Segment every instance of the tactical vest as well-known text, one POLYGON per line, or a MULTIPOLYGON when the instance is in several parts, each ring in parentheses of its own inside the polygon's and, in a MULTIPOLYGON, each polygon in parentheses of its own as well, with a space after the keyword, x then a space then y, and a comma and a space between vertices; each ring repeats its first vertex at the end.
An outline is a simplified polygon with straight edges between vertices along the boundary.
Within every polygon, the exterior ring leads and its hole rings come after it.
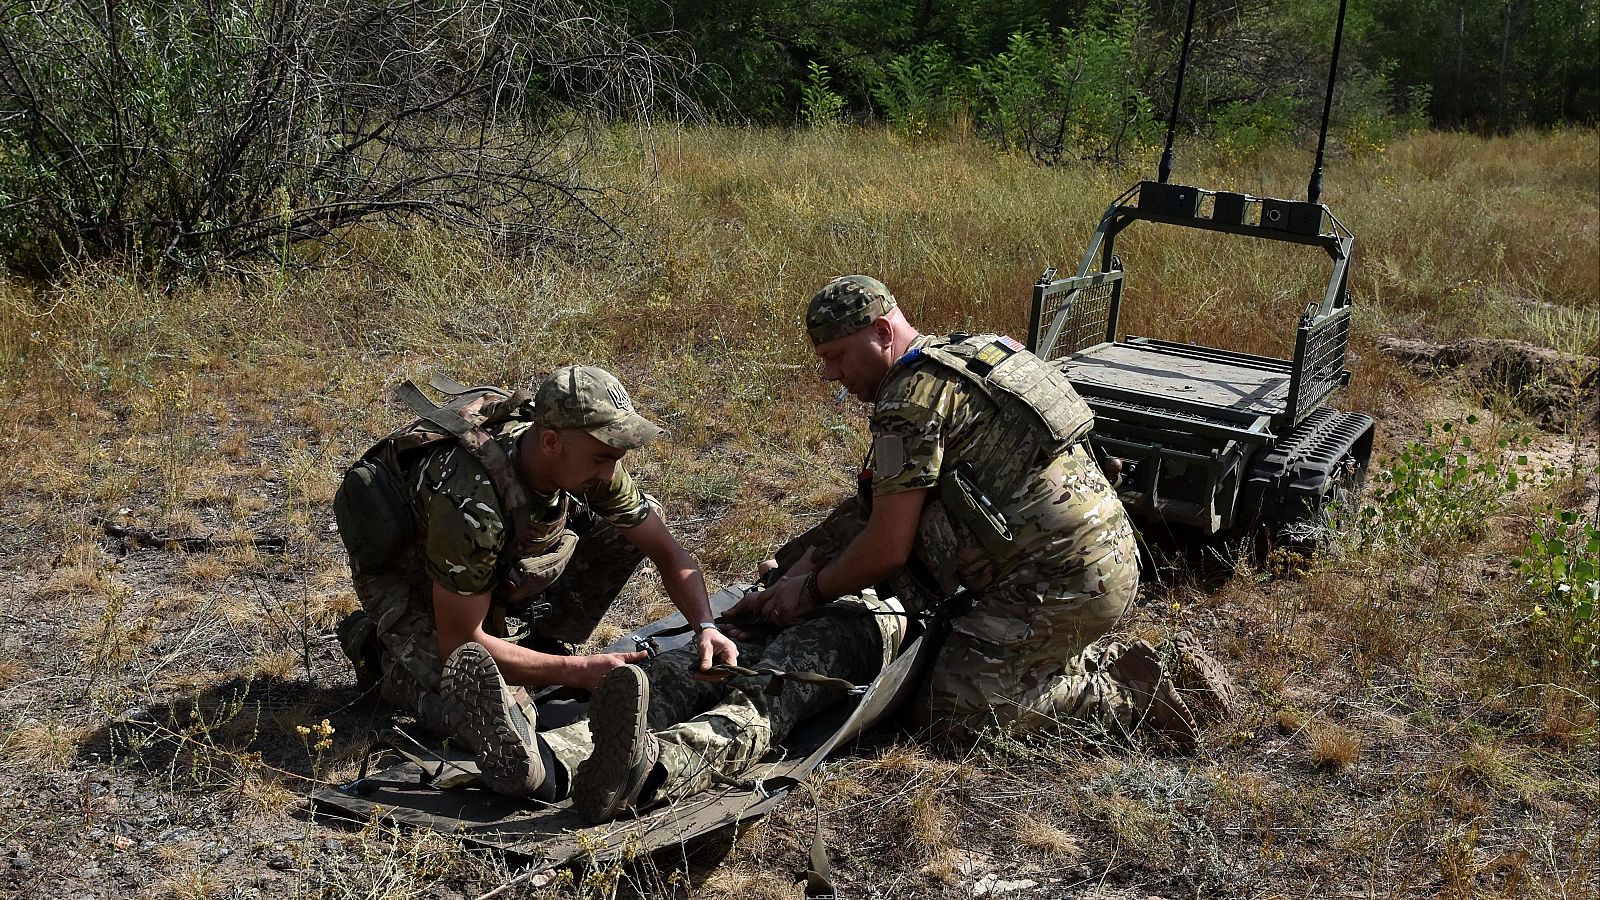
POLYGON ((510 458, 490 430, 511 420, 529 420, 530 393, 524 389, 511 393, 490 385, 470 388, 436 375, 429 385, 451 399, 437 407, 410 381, 401 384, 395 394, 420 417, 373 444, 346 474, 334 500, 334 510, 354 568, 359 573, 383 568, 420 530, 410 503, 400 485, 403 473, 430 450, 447 441, 455 441, 481 465, 495 491, 511 531, 509 544, 503 552, 499 575, 492 595, 495 602, 512 606, 543 591, 563 571, 576 546, 578 536, 566 527, 570 500, 563 492, 557 515, 541 522, 533 520, 529 498, 510 458))
POLYGON ((940 475, 939 494, 948 512, 965 524, 988 550, 997 553, 1014 540, 1013 528, 1000 511, 1008 499, 1036 476, 1039 465, 1068 451, 1073 445, 1085 439, 1093 426, 1093 413, 1063 374, 1011 338, 992 334, 970 336, 958 333, 946 338, 934 338, 915 349, 921 353, 908 364, 937 367, 938 371, 973 388, 993 404, 997 417, 982 430, 974 445, 940 475))

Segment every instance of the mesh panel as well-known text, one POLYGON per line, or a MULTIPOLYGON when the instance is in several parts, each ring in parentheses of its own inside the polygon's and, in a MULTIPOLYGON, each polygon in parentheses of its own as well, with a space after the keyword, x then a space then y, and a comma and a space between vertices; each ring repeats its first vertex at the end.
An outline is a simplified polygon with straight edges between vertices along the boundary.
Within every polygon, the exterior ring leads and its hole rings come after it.
POLYGON ((1113 277, 1087 287, 1075 287, 1102 277, 1097 275, 1062 280, 1053 283, 1044 291, 1041 341, 1046 341, 1058 318, 1064 316, 1065 320, 1054 343, 1040 348, 1037 354, 1044 360, 1055 360, 1103 342, 1106 338, 1114 289, 1122 273, 1116 271, 1113 277))
POLYGON ((1347 310, 1310 329, 1306 336, 1303 358, 1297 368, 1302 372, 1294 407, 1297 420, 1302 419, 1339 386, 1342 380, 1350 322, 1350 317, 1347 310))

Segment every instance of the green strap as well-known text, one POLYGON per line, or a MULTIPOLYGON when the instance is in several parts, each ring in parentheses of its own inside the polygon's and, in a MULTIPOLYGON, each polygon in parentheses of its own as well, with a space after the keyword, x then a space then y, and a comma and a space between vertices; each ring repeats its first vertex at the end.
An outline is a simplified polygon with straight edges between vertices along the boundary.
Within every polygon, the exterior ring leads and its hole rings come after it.
MULTIPOLYGON (((423 420, 431 423, 456 437, 459 443, 481 464, 505 507, 512 526, 514 546, 520 548, 527 545, 530 520, 530 502, 507 453, 483 427, 469 422, 452 408, 435 406, 409 379, 397 387, 395 396, 423 420)), ((524 395, 526 391, 519 391, 511 400, 524 395)))
POLYGON ((812 672, 788 672, 769 667, 753 668, 724 663, 712 665, 707 671, 745 677, 768 677, 772 679, 767 688, 765 693, 774 694, 781 690, 782 682, 791 681, 852 691, 858 690, 858 686, 847 680, 812 672))

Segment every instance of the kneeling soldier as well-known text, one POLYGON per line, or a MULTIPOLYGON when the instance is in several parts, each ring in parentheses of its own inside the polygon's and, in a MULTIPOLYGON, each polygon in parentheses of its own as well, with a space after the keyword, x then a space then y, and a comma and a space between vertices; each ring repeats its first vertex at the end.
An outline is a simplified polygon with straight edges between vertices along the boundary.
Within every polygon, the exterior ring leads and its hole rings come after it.
POLYGON ((1160 651, 1141 641, 1095 643, 1115 626, 1135 597, 1138 579, 1136 545, 1125 511, 1085 443, 1093 415, 1065 377, 1010 338, 992 335, 925 336, 912 327, 883 283, 860 275, 835 279, 810 299, 806 327, 827 379, 840 382, 856 398, 871 404, 872 450, 862 473, 862 493, 777 554, 787 577, 729 611, 731 615, 756 615, 779 625, 792 623, 831 599, 884 583, 915 613, 942 612, 950 629, 915 708, 924 724, 944 733, 969 734, 991 724, 1024 730, 1048 725, 1090 725, 1118 739, 1149 731, 1182 748, 1193 747, 1202 718, 1229 710, 1232 690, 1216 662, 1185 635, 1160 651))
MULTIPOLYGON (((384 698, 410 711, 434 733, 458 739, 474 750, 486 783, 497 792, 551 799, 561 795, 578 758, 559 759, 535 732, 536 714, 523 689, 557 684, 593 690, 611 670, 643 659, 643 652, 566 656, 562 644, 585 642, 644 558, 653 561, 668 596, 690 623, 712 622, 700 565, 666 528, 660 510, 619 464, 626 453, 658 438, 662 430, 637 413, 618 379, 597 367, 564 367, 549 375, 534 396, 491 394, 436 410, 412 387, 409 399, 423 418, 376 444, 347 475, 334 506, 352 564, 354 588, 363 608, 339 625, 341 643, 364 682, 377 684, 384 698), (505 624, 507 612, 529 622, 529 634, 512 641, 505 624)), ((692 655, 694 669, 739 660, 735 644, 713 626, 700 629, 692 655)))

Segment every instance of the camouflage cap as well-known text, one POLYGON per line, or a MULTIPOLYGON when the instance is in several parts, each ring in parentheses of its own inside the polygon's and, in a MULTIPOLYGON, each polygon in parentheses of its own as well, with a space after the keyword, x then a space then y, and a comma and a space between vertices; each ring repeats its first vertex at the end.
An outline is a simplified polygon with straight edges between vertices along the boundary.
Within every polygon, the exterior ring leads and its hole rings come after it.
POLYGON ((806 327, 814 345, 820 345, 855 333, 896 307, 896 300, 883 283, 871 277, 860 275, 836 277, 811 298, 806 312, 806 327))
POLYGON ((567 366, 556 369, 540 386, 533 401, 533 416, 541 426, 558 429, 581 429, 613 448, 627 450, 639 448, 661 436, 664 430, 647 420, 636 411, 627 393, 617 378, 601 368, 588 366, 567 366))

